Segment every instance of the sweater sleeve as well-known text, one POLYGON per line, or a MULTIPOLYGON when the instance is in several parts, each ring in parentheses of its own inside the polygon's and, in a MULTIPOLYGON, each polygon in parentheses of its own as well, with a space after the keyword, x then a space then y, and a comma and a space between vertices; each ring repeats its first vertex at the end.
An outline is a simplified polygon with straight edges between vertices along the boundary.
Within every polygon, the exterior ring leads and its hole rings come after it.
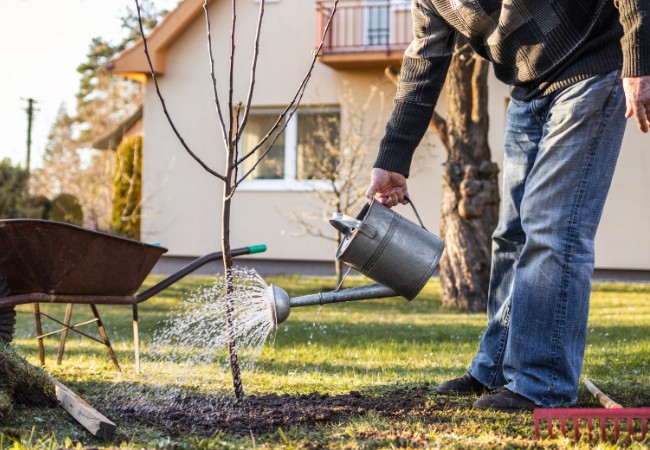
POLYGON ((374 167, 400 173, 408 177, 413 154, 426 131, 445 80, 451 57, 455 40, 455 32, 436 12, 428 0, 413 0, 412 5, 413 28, 414 38, 404 55, 391 116, 387 124, 385 134, 380 144, 379 152, 374 167))
POLYGON ((623 51, 623 60, 622 77, 634 77, 650 75, 650 1, 646 0, 621 0, 617 2, 620 13, 620 20, 624 30, 624 34, 621 43, 623 51))

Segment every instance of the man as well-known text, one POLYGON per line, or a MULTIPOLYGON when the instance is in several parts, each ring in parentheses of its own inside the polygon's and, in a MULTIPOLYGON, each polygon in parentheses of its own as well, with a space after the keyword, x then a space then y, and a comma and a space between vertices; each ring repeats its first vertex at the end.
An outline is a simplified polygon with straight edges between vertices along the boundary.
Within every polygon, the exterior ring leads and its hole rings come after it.
POLYGON ((626 118, 634 117, 640 130, 647 133, 650 121, 650 3, 646 0, 507 0, 412 0, 414 39, 405 54, 393 109, 371 177, 367 195, 389 206, 406 202, 408 176, 413 152, 424 134, 443 85, 457 34, 463 35, 478 54, 492 62, 497 77, 512 87, 505 129, 502 211, 494 237, 488 304, 488 326, 466 375, 439 385, 438 393, 468 395, 504 388, 475 401, 475 408, 513 411, 547 407, 569 406, 575 403, 585 347, 591 276, 594 264, 594 238, 622 142, 626 118))

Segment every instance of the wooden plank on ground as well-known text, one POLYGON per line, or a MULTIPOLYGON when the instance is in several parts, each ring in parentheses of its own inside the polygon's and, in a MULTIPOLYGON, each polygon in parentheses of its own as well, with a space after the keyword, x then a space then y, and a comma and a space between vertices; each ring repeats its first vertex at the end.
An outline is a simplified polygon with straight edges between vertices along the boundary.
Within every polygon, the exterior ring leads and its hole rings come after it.
POLYGON ((85 401, 56 379, 51 378, 55 386, 57 397, 63 408, 68 413, 91 433, 96 436, 109 440, 112 439, 116 428, 115 424, 95 409, 85 401))

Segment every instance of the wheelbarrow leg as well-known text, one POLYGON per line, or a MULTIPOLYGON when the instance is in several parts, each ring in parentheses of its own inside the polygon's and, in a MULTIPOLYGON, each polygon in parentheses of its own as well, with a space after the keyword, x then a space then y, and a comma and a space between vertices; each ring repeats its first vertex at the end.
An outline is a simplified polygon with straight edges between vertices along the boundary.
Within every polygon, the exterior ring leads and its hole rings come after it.
POLYGON ((117 371, 121 371, 120 367, 113 350, 108 337, 106 333, 101 319, 98 310, 94 304, 89 304, 94 316, 97 321, 99 332, 107 348, 110 357, 117 371))
POLYGON ((63 328, 61 331, 59 346, 57 356, 57 362, 56 360, 57 365, 61 365, 62 359, 64 353, 66 340, 72 314, 73 304, 69 302, 66 306, 65 316, 64 319, 63 328))
POLYGON ((41 366, 45 366, 45 359, 43 341, 42 334, 42 327, 41 318, 40 307, 39 303, 34 303, 34 310, 36 326, 38 347, 39 357, 41 366))
POLYGON ((138 314, 138 306, 136 302, 133 306, 133 330, 134 342, 135 364, 135 369, 136 373, 140 373, 140 360, 139 341, 139 337, 138 314))

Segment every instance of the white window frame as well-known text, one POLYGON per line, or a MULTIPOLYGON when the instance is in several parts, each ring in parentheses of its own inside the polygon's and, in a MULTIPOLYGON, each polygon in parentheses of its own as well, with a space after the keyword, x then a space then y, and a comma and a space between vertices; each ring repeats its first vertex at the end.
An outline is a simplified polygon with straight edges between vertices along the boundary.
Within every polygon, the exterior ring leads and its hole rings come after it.
MULTIPOLYGON (((289 120, 284 131, 285 146, 284 150, 284 173, 285 175, 283 179, 247 179, 243 180, 238 189, 242 191, 292 191, 296 192, 323 191, 329 191, 333 190, 330 182, 325 180, 296 180, 297 149, 298 131, 298 118, 301 113, 339 113, 340 119, 340 107, 318 107, 314 108, 306 107, 299 109, 289 120)), ((270 108, 256 108, 251 110, 251 115, 258 114, 280 114, 281 110, 270 108)), ((240 141, 238 150, 240 157, 243 155, 243 139, 240 141)), ((245 173, 241 168, 240 173, 245 173)), ((249 158, 255 158, 254 155, 249 158)))

